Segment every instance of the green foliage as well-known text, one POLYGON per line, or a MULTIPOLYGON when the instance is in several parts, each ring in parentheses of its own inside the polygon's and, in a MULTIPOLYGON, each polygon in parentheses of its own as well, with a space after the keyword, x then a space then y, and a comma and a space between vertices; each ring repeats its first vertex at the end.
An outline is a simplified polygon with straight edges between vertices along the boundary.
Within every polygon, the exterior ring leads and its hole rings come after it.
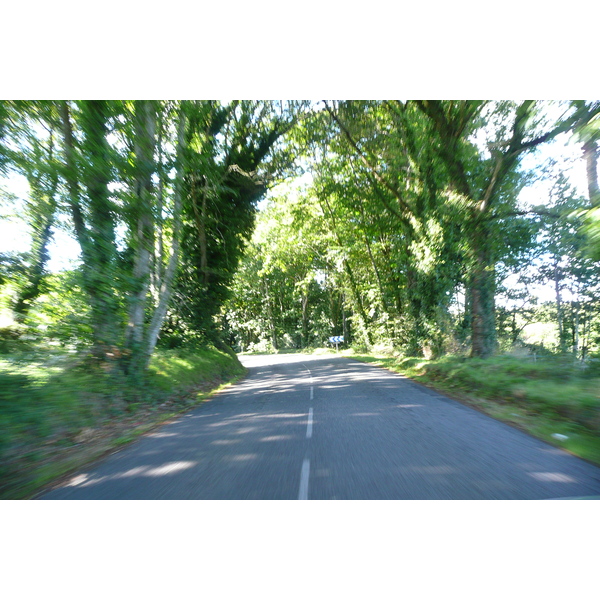
POLYGON ((10 354, 0 361, 0 498, 13 498, 26 496, 59 475, 77 466, 77 455, 81 454, 80 460, 90 460, 83 443, 86 432, 107 432, 108 445, 98 446, 102 451, 110 448, 110 435, 120 437, 119 431, 128 431, 119 424, 128 424, 129 431, 134 431, 136 422, 146 420, 149 425, 175 412, 190 408, 212 390, 244 373, 244 369, 233 354, 206 347, 198 350, 158 351, 151 361, 148 384, 141 389, 136 388, 122 378, 90 366, 69 354, 56 350, 44 352, 40 350, 25 358, 10 354))
MULTIPOLYGON (((74 231, 82 250, 81 278, 76 287, 86 294, 88 308, 74 319, 64 315, 65 333, 50 329, 52 337, 71 344, 77 335, 106 360, 116 346, 122 358, 114 366, 135 377, 150 355, 164 318, 162 347, 240 336, 240 347, 269 340, 273 347, 318 345, 334 333, 370 346, 381 343, 414 355, 435 355, 471 344, 473 354, 488 355, 495 348, 495 302, 499 280, 542 254, 531 247, 538 229, 553 226, 517 214, 516 196, 529 179, 519 168, 519 156, 562 132, 574 130, 593 155, 597 104, 572 102, 567 116, 555 123, 546 116, 543 102, 419 101, 346 101, 321 103, 270 101, 69 101, 2 103, 3 150, 8 168, 27 177, 31 191, 24 214, 32 233, 32 248, 26 257, 3 260, 3 280, 14 286, 15 317, 23 320, 51 284, 46 272, 47 248, 57 222, 67 223, 74 231), (268 238, 251 242, 259 201, 270 186, 286 177, 312 172, 297 201, 288 196, 289 210, 279 208, 268 238), (450 311, 454 296, 463 289, 467 297, 462 316, 450 311), (249 259, 239 285, 234 278, 247 248, 249 259), (257 294, 243 290, 251 281, 261 281, 257 294)), ((594 279, 594 269, 582 266, 574 277, 579 298, 561 318, 561 347, 567 347, 566 326, 591 332, 594 301, 583 281, 594 279)), ((512 311, 500 315, 500 342, 507 349, 520 336, 512 311)), ((573 260, 575 249, 564 243, 561 259, 573 260)), ((574 352, 584 354, 583 347, 573 341, 574 352)))
POLYGON ((90 308, 86 295, 82 287, 82 273, 78 270, 53 274, 47 277, 45 287, 45 292, 32 303, 24 324, 27 328, 28 334, 46 342, 54 341, 59 342, 63 347, 69 345, 81 348, 89 347, 92 342, 92 332, 90 308))
POLYGON ((422 366, 422 373, 425 381, 439 382, 451 389, 460 390, 482 397, 516 403, 534 412, 539 412, 566 418, 591 430, 600 432, 600 398, 597 392, 598 380, 589 379, 584 368, 571 358, 557 357, 549 357, 533 361, 533 357, 525 360, 506 356, 486 361, 476 359, 464 360, 448 357, 422 366))
POLYGON ((218 338, 214 320, 231 293, 231 284, 244 250, 254 228, 256 204, 265 192, 267 184, 281 175, 281 171, 290 165, 282 155, 278 143, 279 138, 292 127, 299 109, 294 103, 279 107, 274 103, 240 101, 225 105, 215 102, 194 105, 191 120, 197 124, 188 143, 186 183, 188 200, 184 203, 183 254, 177 282, 175 298, 180 318, 187 327, 213 340, 218 338))
POLYGON ((568 434, 568 440, 560 444, 583 458, 600 463, 600 397, 598 393, 598 373, 596 365, 584 367, 569 357, 552 356, 541 359, 532 356, 525 359, 506 356, 490 358, 485 360, 453 356, 447 356, 434 360, 427 360, 420 358, 402 358, 355 354, 351 358, 376 364, 405 375, 457 398, 494 417, 518 426, 556 445, 555 433, 568 434))
POLYGON ((195 349, 187 349, 162 351, 154 356, 149 368, 149 386, 156 390, 170 393, 208 382, 226 381, 242 374, 245 371, 233 354, 210 347, 195 349))

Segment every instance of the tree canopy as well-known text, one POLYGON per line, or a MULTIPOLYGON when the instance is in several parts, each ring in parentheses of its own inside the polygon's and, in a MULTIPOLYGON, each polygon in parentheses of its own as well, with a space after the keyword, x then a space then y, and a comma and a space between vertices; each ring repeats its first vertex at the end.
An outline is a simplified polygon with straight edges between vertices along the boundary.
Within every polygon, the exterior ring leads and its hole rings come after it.
MULTIPOLYGON (((19 216, 32 232, 28 253, 5 252, 1 258, 3 302, 20 328, 86 349, 97 366, 141 379, 157 343, 169 346, 210 342, 242 350, 321 346, 333 335, 343 335, 347 343, 390 347, 409 356, 462 352, 482 358, 524 341, 523 331, 540 310, 529 290, 536 282, 554 286, 545 318, 556 326, 555 352, 571 352, 582 358, 598 350, 598 183, 597 172, 600 102, 484 101, 82 101, 4 101, 0 103, 0 175, 18 174, 27 180, 29 194, 19 216), (578 147, 587 178, 587 196, 577 195, 558 168, 529 172, 522 159, 561 138, 578 147), (68 273, 48 272, 49 246, 57 227, 69 231, 80 247, 80 263, 68 273), (551 182, 552 193, 535 207, 520 205, 519 193, 535 179, 551 182), (509 277, 519 281, 519 291, 505 286, 509 277)), ((6 191, 3 206, 11 207, 15 199, 6 191)))

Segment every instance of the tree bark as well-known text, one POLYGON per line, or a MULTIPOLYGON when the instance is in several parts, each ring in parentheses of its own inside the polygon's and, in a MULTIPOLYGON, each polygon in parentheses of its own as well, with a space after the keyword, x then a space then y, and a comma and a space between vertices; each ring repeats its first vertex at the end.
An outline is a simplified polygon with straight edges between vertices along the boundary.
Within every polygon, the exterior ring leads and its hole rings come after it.
POLYGON ((475 263, 472 268, 469 287, 471 306, 471 357, 487 358, 495 352, 496 348, 495 305, 495 280, 494 265, 490 255, 490 251, 485 242, 475 248, 475 263))
POLYGON ((148 367, 151 356, 155 349, 161 327, 164 321, 172 293, 173 283, 178 265, 181 237, 181 218, 184 189, 185 137, 185 133, 187 121, 183 106, 180 111, 178 130, 176 177, 173 212, 173 233, 170 258, 162 280, 159 292, 159 301, 148 328, 144 356, 144 370, 148 367))
POLYGON ((588 140, 583 145, 583 153, 586 164, 586 170, 588 186, 588 192, 591 205, 595 208, 600 207, 600 190, 598 182, 597 161, 598 163, 598 143, 594 140, 588 140))
POLYGON ((114 226, 108 188, 110 177, 110 167, 107 155, 106 131, 107 107, 105 101, 82 101, 81 108, 82 150, 85 154, 86 165, 81 171, 77 168, 74 139, 67 102, 62 102, 60 107, 65 148, 66 169, 65 174, 69 190, 69 201, 77 238, 81 248, 83 261, 83 278, 85 290, 90 300, 93 336, 92 354, 102 360, 113 362, 118 358, 118 304, 113 290, 115 247, 114 226), (80 176, 87 190, 88 206, 88 224, 81 206, 80 176))
POLYGON ((309 300, 308 289, 302 296, 301 298, 302 314, 302 329, 303 343, 303 347, 308 347, 309 343, 309 333, 308 312, 309 300))
MULTIPOLYGON (((36 177, 30 172, 27 176, 32 194, 32 199, 36 204, 35 212, 33 219, 32 263, 28 273, 28 283, 19 293, 14 308, 16 321, 24 321, 29 311, 31 302, 40 295, 42 282, 44 277, 45 268, 49 258, 48 247, 52 234, 51 229, 55 221, 56 201, 56 193, 58 185, 58 172, 54 169, 50 177, 49 187, 45 190, 40 176, 36 177)), ((48 155, 48 160, 52 162, 53 148, 53 135, 51 131, 48 155)))
POLYGON ((158 118, 158 129, 157 138, 158 154, 157 163, 158 183, 155 240, 154 260, 152 280, 153 295, 155 302, 155 307, 158 303, 158 290, 163 279, 165 270, 164 262, 165 258, 164 253, 163 228, 163 216, 165 193, 165 176, 163 164, 163 112, 159 109, 158 118))
POLYGON ((137 166, 135 211, 137 218, 135 233, 135 253, 133 273, 133 289, 129 299, 128 320, 126 334, 126 345, 131 353, 129 367, 129 371, 132 376, 139 376, 145 364, 142 349, 144 334, 144 323, 149 285, 154 242, 153 190, 152 177, 155 170, 154 156, 156 120, 156 111, 153 101, 135 101, 135 142, 134 147, 137 166))
POLYGON ((564 327, 564 320, 562 302, 560 284, 561 278, 558 263, 558 259, 555 255, 554 262, 554 275, 555 291, 557 314, 557 321, 559 333, 559 345, 561 354, 566 352, 566 343, 564 327))

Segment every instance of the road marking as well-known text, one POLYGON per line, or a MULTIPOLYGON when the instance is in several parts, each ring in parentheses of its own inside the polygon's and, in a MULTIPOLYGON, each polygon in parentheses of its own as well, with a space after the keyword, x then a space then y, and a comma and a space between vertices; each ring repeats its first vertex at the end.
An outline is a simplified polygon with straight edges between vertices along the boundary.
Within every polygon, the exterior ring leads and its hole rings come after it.
POLYGON ((308 484, 310 467, 310 463, 309 459, 304 459, 301 472, 299 493, 298 500, 308 500, 308 484))
POLYGON ((312 406, 309 410, 308 417, 307 429, 306 436, 307 438, 311 438, 312 434, 313 418, 313 410, 312 406))
POLYGON ((310 381, 311 385, 313 383, 313 379, 311 370, 307 367, 305 363, 302 363, 302 364, 305 368, 305 370, 307 370, 309 374, 310 381))
POLYGON ((310 399, 312 402, 313 398, 313 394, 314 390, 313 386, 311 386, 310 391, 310 399))

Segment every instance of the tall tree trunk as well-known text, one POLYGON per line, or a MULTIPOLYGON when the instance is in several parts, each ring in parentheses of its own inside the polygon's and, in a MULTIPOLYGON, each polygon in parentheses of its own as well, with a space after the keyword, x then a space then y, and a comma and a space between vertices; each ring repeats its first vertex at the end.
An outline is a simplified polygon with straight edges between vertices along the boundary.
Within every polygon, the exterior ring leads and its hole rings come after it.
POLYGON ((80 107, 81 128, 83 133, 82 150, 85 155, 85 166, 80 173, 77 167, 74 139, 67 102, 62 102, 60 107, 65 150, 66 169, 65 176, 69 191, 69 203, 77 237, 82 252, 83 264, 83 283, 90 302, 93 337, 93 355, 100 359, 114 362, 118 353, 116 347, 119 341, 119 331, 118 303, 113 289, 116 248, 111 204, 108 191, 108 183, 110 179, 110 166, 107 154, 106 132, 107 108, 105 101, 82 101, 80 107), (87 190, 89 219, 87 224, 81 204, 80 177, 87 190))
POLYGON ((579 301, 575 301, 577 302, 572 302, 573 322, 573 354, 576 359, 579 353, 579 341, 580 337, 579 330, 580 326, 579 301))
MULTIPOLYGON (((32 301, 40 295, 42 282, 44 277, 45 268, 49 258, 48 247, 52 234, 51 229, 55 221, 56 201, 56 193, 58 185, 58 171, 53 170, 50 179, 50 186, 46 190, 41 182, 41 177, 28 176, 30 187, 36 206, 33 222, 32 262, 28 271, 28 281, 25 287, 20 290, 14 308, 16 321, 23 321, 26 317, 32 301)), ((53 146, 53 136, 51 132, 48 160, 52 162, 53 146)))
POLYGON ((133 289, 129 299, 128 320, 126 334, 126 345, 130 353, 129 374, 135 378, 140 375, 145 363, 143 352, 144 325, 154 243, 153 187, 152 176, 155 170, 154 153, 155 146, 156 108, 152 101, 135 101, 135 152, 137 172, 135 195, 135 211, 137 218, 135 233, 135 253, 133 273, 133 289))
MULTIPOLYGON (((372 267, 377 281, 380 294, 381 304, 384 311, 389 315, 389 308, 386 301, 385 294, 379 271, 372 252, 371 245, 367 234, 365 233, 363 236, 372 267)), ((366 225, 366 221, 363 203, 359 201, 359 208, 363 224, 363 229, 366 225)))
POLYGON ((348 327, 346 311, 345 306, 345 293, 342 298, 342 334, 344 338, 344 343, 349 344, 352 340, 351 341, 350 331, 348 327))
POLYGON ((597 161, 598 163, 598 143, 594 140, 588 140, 583 145, 583 153, 586 164, 586 170, 588 186, 588 191, 590 202, 593 207, 600 207, 600 190, 598 182, 597 161))
POLYGON ((301 297, 302 313, 302 327, 303 347, 308 347, 309 343, 309 333, 308 314, 308 310, 309 300, 308 289, 301 297))
POLYGON ((564 319, 562 302, 560 284, 561 278, 558 263, 558 259, 555 255, 554 260, 554 275, 555 291, 557 315, 557 321, 559 333, 559 345, 561 354, 566 352, 566 338, 564 328, 564 319))
POLYGON ((48 252, 47 250, 51 235, 52 218, 48 218, 41 231, 37 232, 36 236, 38 240, 37 247, 32 250, 33 257, 31 266, 28 270, 28 280, 26 286, 19 291, 14 307, 15 318, 17 322, 23 322, 28 314, 32 301, 40 295, 42 281, 44 276, 45 266, 48 260, 48 252))
POLYGON ((98 355, 105 359, 115 359, 115 347, 119 345, 119 333, 118 303, 114 290, 116 247, 112 204, 109 197, 108 185, 111 175, 111 170, 106 139, 108 112, 108 107, 106 101, 83 101, 81 105, 81 126, 83 134, 83 146, 89 166, 84 169, 84 180, 89 201, 89 229, 92 240, 92 263, 88 265, 95 304, 92 308, 95 342, 98 355))
POLYGON ((475 263, 472 267, 469 284, 471 315, 471 357, 486 358, 492 355, 496 349, 495 306, 495 278, 493 261, 491 260, 489 246, 484 242, 474 249, 475 263))
POLYGON ((164 263, 165 257, 164 253, 163 226, 163 215, 165 195, 165 176, 163 164, 163 111, 159 109, 158 116, 158 123, 157 144, 158 150, 157 165, 158 183, 156 221, 155 242, 153 272, 152 277, 152 286, 155 306, 158 306, 158 291, 165 272, 165 267, 164 263))
POLYGON ((265 298, 266 302, 267 312, 271 334, 271 341, 274 349, 278 350, 278 344, 275 321, 271 298, 268 283, 265 278, 265 298))
POLYGON ((586 305, 584 305, 583 312, 583 320, 581 342, 581 360, 583 361, 587 358, 589 344, 590 322, 590 316, 586 305))
POLYGON ((347 260, 343 258, 343 265, 347 275, 355 307, 357 309, 360 319, 363 332, 368 343, 371 347, 373 344, 373 339, 369 327, 369 322, 360 293, 351 268, 347 260))
MULTIPOLYGON (((38 205, 35 210, 33 229, 33 241, 31 250, 32 258, 31 264, 28 270, 27 283, 19 292, 14 308, 16 320, 21 322, 25 320, 32 302, 40 295, 47 263, 49 258, 48 251, 48 246, 52 237, 52 228, 54 224, 56 207, 56 190, 58 186, 58 173, 53 171, 49 189, 44 191, 41 187, 40 178, 30 179, 30 186, 34 196, 38 196, 38 205)), ((52 151, 50 151, 50 159, 52 159, 52 151)))
POLYGON ((173 229, 170 258, 159 289, 159 300, 149 325, 145 344, 144 361, 144 369, 146 369, 156 346, 160 330, 165 318, 172 292, 174 280, 178 264, 181 238, 181 217, 184 191, 185 137, 187 121, 183 106, 180 110, 178 129, 177 160, 173 213, 173 229))
MULTIPOLYGON (((69 193, 69 205, 77 239, 80 245, 84 264, 88 263, 92 260, 91 253, 91 241, 85 223, 83 213, 81 206, 79 174, 77 170, 74 139, 69 108, 67 102, 63 101, 60 105, 62 131, 65 148, 65 159, 66 165, 65 176, 69 193)), ((84 270, 84 279, 87 272, 88 271, 84 270)))
POLYGON ((200 253, 200 266, 201 280, 205 287, 208 285, 209 276, 208 267, 208 252, 206 230, 208 183, 205 181, 201 189, 197 181, 193 181, 192 186, 191 195, 196 227, 198 231, 198 238, 200 253), (198 190, 200 189, 201 204, 198 208, 198 190))

